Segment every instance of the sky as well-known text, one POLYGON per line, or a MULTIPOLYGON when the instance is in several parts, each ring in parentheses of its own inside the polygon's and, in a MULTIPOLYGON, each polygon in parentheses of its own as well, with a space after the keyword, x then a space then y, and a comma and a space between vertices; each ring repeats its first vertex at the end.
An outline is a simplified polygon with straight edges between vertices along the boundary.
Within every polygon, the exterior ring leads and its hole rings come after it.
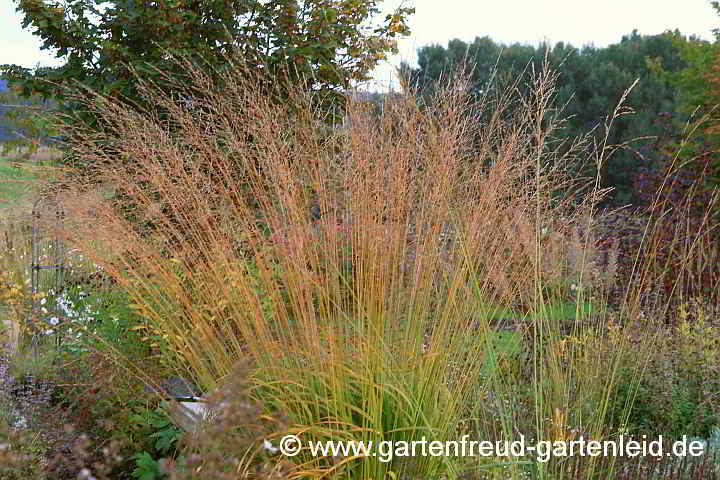
MULTIPOLYGON (((373 72, 374 81, 364 87, 373 90, 386 90, 397 85, 393 70, 402 60, 414 65, 417 59, 416 50, 425 45, 435 43, 446 46, 448 41, 456 38, 470 42, 477 36, 488 36, 498 43, 522 43, 534 45, 547 40, 551 44, 561 41, 580 47, 589 44, 601 47, 620 41, 623 35, 631 33, 636 28, 640 34, 657 34, 669 29, 678 29, 684 34, 694 34, 709 40, 713 38, 711 30, 720 26, 720 16, 711 8, 709 0, 516 0, 493 1, 471 0, 387 0, 379 2, 385 14, 402 3, 416 8, 416 12, 408 22, 413 35, 399 41, 399 52, 373 72)), ((15 11, 15 0, 0 0, 0 64, 17 64, 27 67, 59 65, 62 61, 55 58, 53 53, 40 50, 41 41, 28 30, 21 29, 22 16, 15 11)))

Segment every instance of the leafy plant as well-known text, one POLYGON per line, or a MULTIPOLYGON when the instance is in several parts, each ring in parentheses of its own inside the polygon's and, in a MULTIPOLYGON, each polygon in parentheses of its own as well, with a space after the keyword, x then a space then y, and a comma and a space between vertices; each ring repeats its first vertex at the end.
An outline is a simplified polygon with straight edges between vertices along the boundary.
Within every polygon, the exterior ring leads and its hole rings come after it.
POLYGON ((160 470, 159 462, 152 457, 148 452, 140 452, 135 455, 134 458, 136 466, 132 473, 133 478, 140 480, 158 480, 164 477, 160 470))
POLYGON ((133 477, 142 480, 154 480, 163 478, 164 474, 161 470, 161 464, 156 458, 170 454, 183 433, 181 429, 174 425, 163 409, 159 408, 153 410, 149 410, 141 414, 135 413, 129 418, 144 430, 150 432, 149 437, 152 447, 152 452, 143 451, 134 455, 136 467, 133 471, 133 477))
POLYGON ((127 294, 118 288, 94 288, 88 285, 76 285, 63 290, 60 299, 67 310, 61 329, 65 339, 62 345, 63 351, 74 354, 79 354, 97 349, 110 348, 130 358, 148 356, 148 344, 142 341, 143 335, 136 327, 143 324, 143 320, 137 316, 131 305, 131 301, 127 294))
MULTIPOLYGON (((630 369, 623 369, 618 377, 618 390, 613 400, 615 413, 620 412, 623 403, 632 402, 633 406, 628 412, 627 425, 632 434, 661 435, 672 438, 680 438, 684 435, 708 438, 720 419, 720 404, 717 400, 720 384, 717 379, 719 368, 718 331, 712 320, 714 309, 698 301, 692 301, 678 307, 676 319, 678 323, 668 331, 663 327, 644 375, 639 380, 630 369)), ((627 331, 630 336, 656 335, 645 326, 639 325, 627 331)))
POLYGON ((156 453, 164 454, 168 454, 182 434, 182 430, 173 424, 171 420, 162 408, 158 408, 154 410, 149 410, 143 414, 134 413, 130 418, 143 428, 152 432, 148 437, 153 440, 152 445, 156 453))

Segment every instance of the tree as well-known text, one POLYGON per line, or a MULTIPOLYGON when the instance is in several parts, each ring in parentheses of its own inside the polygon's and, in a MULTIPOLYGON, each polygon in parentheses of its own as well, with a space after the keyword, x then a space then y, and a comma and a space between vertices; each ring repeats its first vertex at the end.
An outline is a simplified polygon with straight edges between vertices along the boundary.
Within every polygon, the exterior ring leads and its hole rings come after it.
POLYGON ((0 70, 25 96, 38 95, 56 99, 64 110, 78 110, 79 106, 69 103, 66 87, 79 83, 95 91, 139 102, 136 71, 147 81, 162 83, 167 76, 182 76, 174 56, 189 57, 205 63, 209 69, 222 69, 227 55, 240 53, 248 64, 267 71, 269 79, 284 72, 309 89, 325 91, 337 101, 341 101, 340 90, 348 87, 351 82, 366 79, 369 71, 389 52, 397 52, 394 36, 410 34, 405 20, 415 9, 401 7, 379 24, 372 24, 372 17, 379 12, 376 0, 113 0, 106 2, 91 0, 16 0, 19 11, 24 14, 23 28, 32 27, 43 42, 43 49, 55 49, 58 56, 68 59, 63 66, 32 71, 16 65, 4 65, 0 70))
MULTIPOLYGON (((666 76, 679 92, 679 110, 683 115, 683 120, 689 116, 694 128, 692 129, 694 133, 679 154, 684 161, 691 161, 696 158, 710 159, 708 178, 710 182, 709 187, 720 184, 720 156, 717 151, 720 146, 720 28, 714 31, 716 38, 715 43, 693 38, 688 39, 678 35, 673 36, 674 44, 685 62, 685 67, 679 71, 669 72, 661 69, 662 74, 666 76)), ((720 2, 711 2, 716 11, 720 12, 720 2)))
MULTIPOLYGON (((418 51, 418 68, 414 69, 404 64, 401 68, 419 90, 432 90, 434 83, 461 65, 471 69, 474 88, 479 92, 485 92, 491 79, 501 85, 520 78, 517 87, 525 94, 530 86, 530 74, 533 68, 537 71, 547 56, 552 68, 560 73, 556 87, 556 106, 565 106, 563 114, 568 117, 564 130, 558 134, 560 141, 577 137, 604 123, 605 118, 612 113, 626 89, 631 86, 636 78, 641 79, 627 100, 636 110, 635 115, 617 118, 610 133, 609 144, 626 145, 612 156, 600 173, 603 187, 614 187, 615 193, 611 198, 614 203, 623 204, 636 200, 633 190, 632 176, 639 166, 652 159, 657 149, 657 138, 670 134, 664 121, 664 114, 675 110, 676 90, 668 79, 652 68, 659 65, 665 70, 675 72, 684 68, 685 62, 674 44, 670 34, 643 36, 634 31, 617 44, 604 48, 589 46, 579 49, 564 43, 537 46, 496 44, 489 37, 477 38, 470 44, 454 39, 444 48, 438 45, 424 47, 418 51), (639 142, 629 142, 637 137, 656 137, 639 142)), ((601 128, 595 131, 595 139, 600 142, 605 132, 601 128)), ((598 172, 585 171, 591 176, 598 172)))
MULTIPOLYGON (((686 229, 685 235, 690 238, 707 228, 707 236, 711 244, 716 244, 719 239, 716 221, 720 218, 720 207, 716 196, 720 178, 720 29, 715 29, 716 40, 712 42, 693 37, 687 38, 676 32, 671 35, 674 47, 679 53, 684 65, 681 69, 669 70, 659 65, 652 65, 653 69, 662 76, 676 89, 678 101, 675 115, 668 119, 683 128, 682 134, 664 144, 665 153, 660 162, 645 169, 635 177, 636 187, 645 204, 658 203, 663 206, 663 228, 658 230, 668 238, 677 224, 686 229)), ((720 276, 715 265, 713 270, 703 273, 704 277, 716 281, 720 276)), ((670 259, 671 242, 666 242, 668 246, 660 252, 670 259)), ((713 7, 720 13, 720 3, 712 2, 713 7)))

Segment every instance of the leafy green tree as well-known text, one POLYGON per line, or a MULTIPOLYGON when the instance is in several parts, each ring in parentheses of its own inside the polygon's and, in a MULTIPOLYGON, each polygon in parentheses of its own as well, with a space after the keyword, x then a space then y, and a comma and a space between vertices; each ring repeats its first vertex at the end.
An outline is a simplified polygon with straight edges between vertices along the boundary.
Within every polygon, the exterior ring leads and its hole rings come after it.
MULTIPOLYGON (((386 17, 384 24, 373 28, 367 24, 372 15, 378 13, 377 0, 267 0, 112 0, 109 7, 99 8, 95 0, 71 0, 65 3, 36 0, 17 0, 19 9, 25 16, 22 27, 32 26, 43 41, 43 49, 56 49, 58 57, 68 57, 64 67, 44 72, 36 81, 47 79, 64 82, 78 80, 109 94, 116 92, 128 95, 133 93, 130 66, 152 75, 158 74, 147 66, 171 68, 167 54, 188 54, 208 60, 223 61, 222 53, 229 53, 235 47, 241 50, 249 63, 260 68, 291 64, 321 87, 347 86, 349 81, 367 79, 367 74, 388 51, 397 51, 393 36, 410 34, 404 20, 414 9, 401 8, 386 17), (100 17, 98 22, 91 21, 92 16, 100 17)), ((60 92, 51 85, 38 81, 24 83, 25 90, 56 95, 60 92)), ((7 65, 11 80, 28 79, 27 70, 7 65)))
MULTIPOLYGON (((632 179, 639 166, 654 161, 659 138, 674 134, 664 120, 667 112, 673 112, 677 106, 676 89, 668 78, 658 73, 657 67, 673 72, 683 70, 685 61, 675 45, 672 34, 641 36, 635 31, 616 44, 603 48, 588 46, 579 49, 567 44, 530 46, 517 44, 504 45, 493 42, 489 37, 477 38, 470 43, 452 39, 447 48, 437 45, 422 47, 418 53, 418 69, 405 65, 400 68, 421 91, 432 91, 434 84, 462 65, 470 71, 473 84, 478 93, 485 92, 491 80, 501 85, 521 79, 516 86, 526 94, 533 67, 537 71, 546 57, 552 68, 560 73, 556 89, 556 105, 565 107, 562 113, 569 118, 558 140, 574 138, 604 124, 606 117, 612 113, 626 90, 639 78, 638 83, 627 100, 635 110, 635 115, 619 117, 614 123, 608 140, 610 144, 625 145, 605 165, 601 173, 602 187, 614 187, 615 192, 611 199, 614 203, 623 204, 636 200, 633 190, 632 179), (642 137, 650 137, 640 141, 630 141, 642 137)), ((605 134, 602 127, 593 133, 599 142, 605 134)), ((590 176, 597 172, 586 171, 590 176)))
POLYGON ((15 65, 4 65, 0 70, 25 96, 38 95, 56 99, 64 110, 79 111, 79 106, 71 104, 66 87, 79 83, 95 91, 139 102, 136 72, 149 82, 163 84, 168 77, 181 78, 183 73, 172 57, 180 56, 201 62, 211 71, 222 71, 228 56, 240 54, 249 65, 267 71, 269 80, 282 73, 306 88, 324 92, 336 103, 343 101, 340 92, 353 82, 366 79, 370 70, 389 52, 397 52, 395 36, 410 34, 405 20, 415 9, 401 7, 382 21, 373 23, 373 16, 379 12, 377 0, 113 0, 105 2, 94 0, 16 0, 18 10, 24 15, 23 28, 32 27, 43 42, 43 49, 55 50, 66 62, 61 67, 32 70, 15 65))
MULTIPOLYGON (((678 154, 686 162, 705 157, 703 161, 710 160, 708 179, 710 183, 709 187, 720 184, 720 156, 717 151, 720 146, 720 29, 715 29, 715 42, 710 42, 694 38, 687 39, 676 34, 673 38, 674 44, 685 62, 685 68, 678 71, 669 71, 658 69, 675 87, 679 94, 678 111, 683 114, 682 120, 690 117, 693 135, 678 154)), ((711 2, 714 9, 720 13, 720 2, 711 2)))

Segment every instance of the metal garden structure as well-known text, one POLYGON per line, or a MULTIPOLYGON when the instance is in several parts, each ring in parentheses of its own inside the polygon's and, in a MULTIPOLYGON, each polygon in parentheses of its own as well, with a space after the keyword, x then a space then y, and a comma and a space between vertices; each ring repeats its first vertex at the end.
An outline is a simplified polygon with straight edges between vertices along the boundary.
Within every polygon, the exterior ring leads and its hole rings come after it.
POLYGON ((32 256, 31 271, 31 286, 32 300, 31 317, 28 325, 33 333, 32 343, 37 346, 40 336, 55 333, 55 328, 62 322, 65 313, 59 304, 54 300, 54 296, 59 294, 64 284, 66 265, 65 261, 66 255, 65 245, 62 238, 65 216, 64 208, 55 195, 50 194, 41 196, 33 205, 32 216, 31 245, 32 256))

